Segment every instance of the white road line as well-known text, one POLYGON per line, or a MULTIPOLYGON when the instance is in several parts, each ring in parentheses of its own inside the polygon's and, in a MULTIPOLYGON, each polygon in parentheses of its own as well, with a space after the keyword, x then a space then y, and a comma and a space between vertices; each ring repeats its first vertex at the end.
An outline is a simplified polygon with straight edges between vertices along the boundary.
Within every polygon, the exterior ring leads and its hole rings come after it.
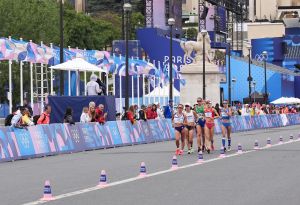
MULTIPOLYGON (((270 146, 266 146, 262 147, 257 150, 254 150, 244 151, 241 153, 237 153, 226 155, 224 156, 226 157, 218 158, 220 157, 209 159, 210 160, 205 160, 201 163, 197 163, 189 164, 178 167, 178 169, 172 170, 170 169, 156 172, 148 174, 144 178, 154 177, 155 176, 164 174, 192 167, 197 166, 203 165, 209 163, 220 160, 237 156, 241 156, 241 155, 250 153, 255 152, 257 151, 271 148, 300 141, 300 139, 296 139, 298 140, 293 140, 284 142, 280 144, 275 144, 270 146)), ((143 179, 143 178, 137 176, 137 177, 130 178, 110 183, 105 187, 100 187, 96 186, 76 191, 63 194, 54 197, 54 200, 57 200, 82 194, 102 189, 119 185, 124 184, 143 179)), ((36 201, 35 201, 23 204, 24 205, 35 205, 47 203, 47 201, 38 200, 36 201)))

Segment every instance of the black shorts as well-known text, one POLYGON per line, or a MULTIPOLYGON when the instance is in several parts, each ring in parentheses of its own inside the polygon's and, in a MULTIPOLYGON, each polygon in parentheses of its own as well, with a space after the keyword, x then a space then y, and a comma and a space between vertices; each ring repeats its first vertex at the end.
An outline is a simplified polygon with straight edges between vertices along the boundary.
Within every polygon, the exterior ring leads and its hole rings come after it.
POLYGON ((179 132, 180 134, 184 128, 184 126, 179 126, 181 127, 175 127, 175 130, 179 132))
POLYGON ((189 131, 194 129, 196 127, 194 126, 186 126, 186 127, 189 131))

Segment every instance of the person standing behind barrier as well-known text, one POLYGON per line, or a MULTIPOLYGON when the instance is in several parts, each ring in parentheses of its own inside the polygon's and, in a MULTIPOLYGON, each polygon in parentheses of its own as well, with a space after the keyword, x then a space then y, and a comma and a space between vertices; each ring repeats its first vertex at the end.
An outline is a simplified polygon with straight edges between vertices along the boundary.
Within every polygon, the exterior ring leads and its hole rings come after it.
POLYGON ((148 108, 146 113, 147 115, 147 119, 150 119, 148 120, 152 119, 156 119, 158 115, 157 116, 157 112, 156 109, 157 111, 157 106, 154 104, 153 103, 150 109, 148 108))
POLYGON ((173 100, 169 100, 169 105, 165 106, 164 109, 164 117, 167 119, 171 119, 173 115, 173 100))
POLYGON ((84 107, 80 118, 80 122, 82 123, 86 123, 90 122, 89 114, 89 110, 88 107, 84 107))
POLYGON ((73 111, 71 107, 67 107, 65 113, 64 117, 64 121, 63 121, 64 123, 75 124, 74 120, 73 119, 73 111))
POLYGON ((34 124, 30 117, 30 112, 28 108, 24 107, 23 113, 21 114, 23 114, 22 118, 22 122, 24 126, 33 126, 34 124))
POLYGON ((96 108, 96 121, 100 123, 100 124, 104 124, 106 121, 107 115, 108 114, 104 112, 104 106, 103 104, 99 104, 98 108, 96 108))
POLYGON ((45 105, 44 110, 44 112, 42 113, 37 121, 37 124, 50 124, 50 118, 51 110, 51 106, 49 105, 45 105))
POLYGON ((163 119, 164 119, 164 116, 163 111, 160 106, 160 103, 155 103, 157 106, 157 113, 158 117, 156 118, 163 119))
POLYGON ((175 134, 176 146, 176 150, 175 154, 178 155, 182 155, 183 153, 184 148, 185 144, 185 131, 184 127, 187 121, 186 118, 185 114, 183 112, 183 105, 181 104, 179 104, 177 108, 177 112, 173 115, 172 120, 173 127, 175 128, 175 134), (180 139, 181 141, 181 150, 180 147, 180 139))
POLYGON ((213 108, 212 107, 211 101, 208 100, 206 103, 206 108, 204 109, 205 119, 206 123, 205 121, 205 145, 208 155, 210 152, 210 150, 214 151, 214 125, 215 127, 214 120, 219 117, 219 115, 215 109, 213 108))
POLYGON ((188 150, 188 154, 190 154, 194 152, 193 147, 193 141, 195 126, 196 125, 195 122, 197 121, 198 117, 195 111, 191 110, 191 105, 188 103, 186 103, 185 106, 185 114, 187 122, 186 127, 185 125, 186 133, 186 138, 188 150))
POLYGON ((243 108, 242 109, 242 113, 241 111, 242 116, 249 116, 251 113, 251 111, 248 104, 245 104, 243 108))
POLYGON ((87 83, 86 88, 87 95, 90 96, 99 95, 97 94, 102 92, 102 91, 99 86, 100 85, 96 82, 97 80, 97 76, 94 74, 93 73, 90 77, 90 81, 87 83))
POLYGON ((136 120, 135 117, 135 109, 133 105, 131 105, 125 114, 126 116, 126 120, 128 120, 133 124, 135 124, 136 120))
POLYGON ((147 107, 144 105, 143 106, 142 104, 141 109, 139 112, 139 120, 142 120, 147 121, 147 117, 146 112, 147 107))
POLYGON ((89 103, 89 112, 88 115, 89 113, 90 122, 96 122, 96 115, 95 108, 95 104, 93 101, 89 103))
POLYGON ((205 125, 204 112, 205 101, 201 98, 199 98, 201 97, 197 98, 197 105, 195 107, 195 112, 197 113, 198 117, 197 124, 196 124, 197 142, 198 148, 198 152, 202 150, 203 152, 205 148, 205 136, 204 129, 205 125))
POLYGON ((226 137, 224 136, 227 136, 228 141, 228 145, 227 150, 230 151, 231 149, 231 127, 232 129, 230 119, 232 115, 232 111, 230 107, 228 105, 228 101, 224 101, 223 104, 223 108, 220 109, 221 114, 222 132, 222 146, 224 147, 224 151, 226 151, 226 137))

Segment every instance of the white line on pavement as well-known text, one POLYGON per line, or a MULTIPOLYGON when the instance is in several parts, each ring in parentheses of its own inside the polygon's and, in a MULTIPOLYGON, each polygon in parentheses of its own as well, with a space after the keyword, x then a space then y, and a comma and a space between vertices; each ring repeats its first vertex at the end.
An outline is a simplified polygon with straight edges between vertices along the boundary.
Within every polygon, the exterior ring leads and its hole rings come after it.
MULTIPOLYGON (((94 191, 110 187, 119 185, 124 184, 135 181, 145 178, 153 177, 159 175, 172 172, 183 169, 206 164, 212 162, 241 155, 251 153, 257 151, 271 148, 300 141, 300 139, 296 139, 298 140, 292 140, 281 143, 276 144, 269 146, 265 146, 260 148, 256 150, 243 151, 242 153, 236 153, 223 156, 225 157, 219 158, 220 157, 209 159, 210 160, 205 160, 201 163, 197 163, 189 164, 181 166, 174 170, 175 169, 169 169, 152 173, 148 174, 144 177, 142 178, 137 176, 137 177, 130 178, 114 182, 108 184, 104 187, 100 187, 96 186, 80 190, 59 195, 54 197, 54 200, 56 200, 74 196, 94 191)), ((24 205, 35 205, 47 203, 49 201, 38 200, 36 201, 35 201, 23 204, 24 205)))

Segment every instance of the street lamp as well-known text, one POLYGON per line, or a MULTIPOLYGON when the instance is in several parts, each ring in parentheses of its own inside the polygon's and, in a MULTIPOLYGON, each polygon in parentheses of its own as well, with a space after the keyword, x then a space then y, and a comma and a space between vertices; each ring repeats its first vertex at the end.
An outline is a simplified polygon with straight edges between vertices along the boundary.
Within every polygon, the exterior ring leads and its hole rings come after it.
MULTIPOLYGON (((232 40, 231 38, 227 38, 227 40, 226 40, 228 44, 228 79, 230 79, 231 79, 231 44, 232 40)), ((231 81, 229 80, 228 85, 228 98, 229 102, 228 102, 231 106, 231 81)))
POLYGON ((248 72, 249 72, 247 80, 248 80, 249 86, 249 97, 248 95, 250 104, 251 102, 251 82, 253 79, 251 76, 251 51, 252 47, 251 45, 247 45, 247 48, 249 52, 248 58, 249 56, 249 66, 248 70, 249 68, 248 72))
POLYGON ((125 110, 126 112, 129 108, 129 55, 129 47, 128 42, 129 44, 129 39, 130 31, 129 33, 130 25, 129 27, 130 21, 130 16, 129 16, 132 9, 132 5, 130 3, 126 3, 123 5, 123 9, 126 15, 126 23, 125 27, 126 31, 125 38, 126 55, 125 53, 126 63, 125 86, 125 110))
POLYGON ((205 100, 206 96, 206 90, 205 75, 205 38, 207 34, 207 31, 205 30, 201 30, 201 32, 203 39, 203 51, 202 49, 203 55, 203 100, 205 100))
MULTIPOLYGON (((234 91, 235 85, 235 84, 237 80, 234 76, 231 81, 233 85, 232 88, 232 92, 234 96, 233 95, 233 99, 235 96, 234 93, 235 95, 235 89, 234 91)), ((232 104, 234 103, 230 104, 230 105, 234 105, 232 104)), ((235 100, 233 100, 233 101, 234 101, 235 100)))
MULTIPOLYGON (((60 18, 60 63, 63 63, 64 61, 63 49, 64 45, 64 31, 63 14, 63 8, 64 0, 60 0, 60 14, 59 12, 60 18)), ((64 71, 61 70, 60 73, 60 92, 62 96, 64 93, 64 71)))
POLYGON ((262 53, 264 64, 264 76, 265 80, 264 78, 265 84, 265 88, 264 99, 264 103, 267 104, 268 97, 267 88, 267 78, 266 63, 268 53, 267 51, 263 51, 262 53))
POLYGON ((172 64, 173 54, 172 52, 173 48, 173 32, 172 34, 173 27, 175 24, 175 19, 173 18, 169 18, 168 20, 168 24, 170 27, 170 48, 169 65, 169 100, 173 100, 173 73, 172 64))

